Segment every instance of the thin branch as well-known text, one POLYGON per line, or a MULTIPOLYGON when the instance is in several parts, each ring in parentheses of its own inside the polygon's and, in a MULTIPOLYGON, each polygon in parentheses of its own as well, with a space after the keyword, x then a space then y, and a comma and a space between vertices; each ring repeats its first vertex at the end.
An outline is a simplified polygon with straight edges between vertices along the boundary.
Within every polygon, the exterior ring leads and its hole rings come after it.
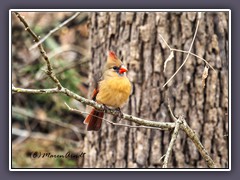
POLYGON ((159 34, 159 35, 164 42, 170 50, 171 52, 172 49, 168 44, 161 34, 159 34))
MULTIPOLYGON (((59 81, 56 77, 54 73, 52 71, 53 69, 50 62, 48 57, 42 45, 40 44, 39 43, 38 47, 41 54, 47 65, 47 70, 46 72, 49 77, 57 84, 58 89, 61 89, 62 87, 61 83, 59 81)), ((28 24, 22 16, 17 12, 15 12, 15 13, 18 18, 23 24, 25 28, 26 32, 27 30, 28 32, 33 38, 35 42, 39 42, 40 41, 38 36, 32 31, 28 24)))
MULTIPOLYGON (((63 67, 58 67, 60 68, 55 70, 55 75, 57 75, 69 70, 77 67, 77 65, 80 65, 88 63, 90 61, 89 59, 91 58, 85 57, 80 61, 77 61, 71 62, 65 66, 63 67)), ((40 78, 32 79, 30 82, 29 80, 28 87, 34 83, 35 81, 39 81, 37 82, 47 79, 48 76, 41 76, 40 78)))
POLYGON ((212 159, 205 148, 204 148, 195 132, 189 127, 185 120, 183 120, 183 124, 181 124, 180 128, 185 132, 195 145, 205 161, 207 163, 208 167, 212 168, 216 168, 216 166, 212 159))
POLYGON ((89 51, 86 49, 82 47, 80 47, 73 45, 69 45, 68 44, 55 48, 50 52, 48 54, 49 59, 51 59, 63 53, 68 52, 74 52, 81 55, 85 57, 90 57, 89 51))
MULTIPOLYGON (((61 74, 61 73, 77 67, 79 65, 85 64, 89 62, 90 61, 89 59, 91 58, 87 57, 83 57, 85 58, 81 58, 83 59, 79 61, 80 60, 72 62, 68 63, 70 64, 65 64, 67 65, 63 67, 59 67, 55 69, 55 75, 61 74)), ((29 80, 27 84, 22 87, 25 88, 29 87, 35 83, 37 81, 39 82, 48 78, 48 76, 46 75, 42 75, 44 76, 37 77, 30 80, 29 80)))
MULTIPOLYGON (((181 117, 182 124, 181 122, 180 127, 187 135, 192 141, 195 145, 200 153, 204 159, 208 166, 208 167, 212 168, 216 168, 215 164, 206 150, 201 143, 199 139, 195 133, 188 125, 186 121, 183 116, 179 116, 181 117)), ((178 120, 177 119, 174 115, 171 109, 170 105, 168 105, 169 110, 174 120, 178 120)))
MULTIPOLYGON (((136 126, 126 124, 116 123, 115 123, 104 118, 101 119, 103 120, 110 124, 115 126, 119 126, 131 128, 140 128, 153 129, 160 130, 164 130, 164 129, 152 127, 148 127, 140 125, 136 126)), ((90 113, 84 112, 83 112, 79 110, 72 108, 66 103, 65 104, 68 108, 69 111, 75 112, 82 115, 85 114, 89 115, 88 114, 90 113)), ((94 116, 93 114, 92 116, 94 116)))
POLYGON ((208 61, 201 57, 191 52, 177 49, 172 48, 171 50, 173 51, 185 53, 189 53, 189 54, 198 58, 205 62, 215 73, 217 71, 210 65, 208 61))
POLYGON ((19 144, 21 144, 25 141, 30 137, 30 133, 32 132, 26 131, 29 133, 25 135, 27 136, 19 136, 16 140, 12 141, 12 144, 14 150, 19 144))
POLYGON ((196 27, 194 35, 189 49, 188 52, 188 53, 184 61, 181 65, 177 70, 171 77, 163 86, 164 87, 170 82, 179 71, 184 65, 186 62, 190 54, 193 44, 195 40, 196 36, 200 21, 200 18, 198 18, 196 27))
POLYGON ((216 71, 208 62, 208 61, 201 57, 191 52, 182 50, 180 49, 171 48, 161 34, 159 34, 159 35, 164 42, 166 44, 170 51, 170 53, 174 51, 176 52, 189 53, 189 54, 198 58, 205 62, 210 68, 216 72, 216 71))
POLYGON ((20 114, 29 118, 31 118, 41 122, 46 122, 57 125, 58 126, 68 129, 69 129, 74 132, 78 139, 81 139, 80 134, 86 134, 82 131, 84 130, 81 130, 75 126, 74 125, 65 123, 56 119, 52 119, 45 117, 47 118, 41 119, 39 118, 30 111, 27 111, 21 108, 17 107, 12 107, 12 112, 18 114, 20 114))
POLYGON ((58 137, 54 135, 43 134, 38 132, 31 132, 31 133, 28 131, 16 128, 12 128, 12 134, 17 136, 25 138, 25 137, 27 138, 31 138, 43 140, 57 142, 64 142, 72 144, 78 147, 81 144, 77 141, 71 140, 72 139, 67 139, 59 137, 58 137))
POLYGON ((170 155, 171 155, 173 147, 176 141, 178 133, 180 128, 180 124, 182 123, 181 118, 181 117, 175 122, 176 126, 175 124, 174 132, 173 132, 171 140, 169 146, 167 150, 166 155, 164 159, 163 166, 163 168, 167 168, 170 155))
MULTIPOLYGON (((48 94, 57 93, 64 94, 77 100, 80 102, 93 107, 97 109, 97 110, 104 111, 109 114, 116 116, 120 116, 118 110, 104 108, 104 106, 92 100, 87 99, 78 95, 64 87, 60 90, 56 88, 50 89, 27 89, 12 87, 12 91, 18 93, 37 94, 48 94)), ((123 113, 123 116, 119 117, 121 118, 129 121, 134 122, 140 125, 151 127, 157 127, 162 129, 165 130, 173 129, 175 127, 175 123, 161 122, 146 120, 126 114, 123 113)))
POLYGON ((191 50, 196 37, 197 31, 198 29, 201 16, 201 12, 198 12, 197 24, 196 27, 193 39, 190 46, 189 50, 187 51, 171 48, 161 34, 159 34, 159 35, 163 41, 167 46, 169 49, 171 53, 168 59, 165 61, 164 66, 164 72, 165 70, 166 65, 169 60, 169 58, 171 58, 174 56, 171 56, 172 52, 174 51, 178 52, 187 53, 187 55, 184 61, 181 65, 177 70, 171 77, 163 86, 164 87, 168 84, 179 71, 184 65, 186 62, 190 54, 191 55, 192 55, 200 59, 206 63, 214 72, 216 72, 214 68, 204 59, 197 55, 193 53, 191 53, 191 50))
POLYGON ((68 64, 64 67, 57 69, 55 74, 61 74, 61 73, 74 68, 78 66, 77 65, 85 64, 89 62, 90 60, 90 58, 88 57, 84 57, 81 61, 73 62, 68 64))
MULTIPOLYGON (((46 39, 61 28, 67 24, 81 14, 79 13, 81 12, 77 12, 75 13, 70 17, 66 20, 57 26, 53 29, 49 31, 49 33, 45 36, 38 42, 29 48, 29 50, 31 50, 35 48, 45 41, 46 39)), ((82 19, 86 18, 85 17, 84 15, 82 19)))
POLYGON ((159 161, 163 161, 161 160, 167 155, 165 154, 159 159, 159 161))
POLYGON ((17 87, 12 86, 12 91, 15 93, 20 93, 35 94, 49 94, 60 93, 61 91, 57 88, 41 89, 30 89, 16 88, 17 87))
POLYGON ((169 110, 172 117, 176 122, 178 120, 174 115, 173 113, 170 105, 168 105, 169 110))

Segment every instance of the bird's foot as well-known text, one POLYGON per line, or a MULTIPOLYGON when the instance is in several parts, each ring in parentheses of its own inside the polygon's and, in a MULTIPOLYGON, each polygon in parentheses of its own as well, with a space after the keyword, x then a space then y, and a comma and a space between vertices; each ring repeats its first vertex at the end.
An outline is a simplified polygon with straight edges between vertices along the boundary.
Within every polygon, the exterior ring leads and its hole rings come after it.
POLYGON ((103 104, 105 112, 106 111, 114 111, 112 110, 118 111, 115 115, 115 116, 120 118, 119 122, 123 117, 123 114, 120 108, 119 107, 114 109, 112 109, 107 106, 103 104))
POLYGON ((120 117, 120 121, 123 117, 123 114, 120 108, 119 107, 114 110, 118 111, 118 115, 116 116, 120 117))
POLYGON ((103 104, 105 112, 106 111, 111 111, 112 109, 107 106, 104 104, 103 104))

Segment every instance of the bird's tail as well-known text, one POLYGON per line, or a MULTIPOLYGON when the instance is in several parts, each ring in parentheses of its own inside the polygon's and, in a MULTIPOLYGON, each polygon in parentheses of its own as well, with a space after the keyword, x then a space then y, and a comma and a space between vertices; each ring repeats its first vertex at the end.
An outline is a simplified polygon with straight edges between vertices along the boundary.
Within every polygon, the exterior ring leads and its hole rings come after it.
POLYGON ((85 124, 87 124, 87 130, 90 131, 98 131, 101 127, 102 121, 103 115, 104 117, 104 113, 103 111, 99 111, 94 108, 93 108, 89 115, 85 118, 84 123, 85 124))

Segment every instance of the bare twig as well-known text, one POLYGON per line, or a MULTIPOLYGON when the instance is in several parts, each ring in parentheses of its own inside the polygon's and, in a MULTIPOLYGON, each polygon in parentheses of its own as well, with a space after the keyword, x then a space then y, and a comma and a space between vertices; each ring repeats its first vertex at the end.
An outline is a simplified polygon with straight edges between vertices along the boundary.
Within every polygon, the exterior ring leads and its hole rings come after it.
POLYGON ((74 132, 78 139, 81 139, 80 134, 86 134, 82 131, 84 130, 81 130, 75 126, 70 124, 65 123, 56 119, 52 119, 45 117, 47 118, 41 119, 37 117, 39 116, 37 116, 30 111, 25 111, 27 110, 17 107, 12 107, 12 111, 17 114, 20 114, 29 118, 31 118, 42 122, 46 122, 57 125, 58 126, 66 128, 72 130, 74 132))
MULTIPOLYGON (((200 59, 206 63, 212 70, 216 72, 216 71, 208 62, 208 61, 201 57, 191 52, 182 50, 180 49, 171 48, 161 34, 159 34, 159 35, 164 42, 167 46, 169 48, 170 52, 171 53, 175 51, 176 52, 188 53, 193 56, 195 56, 195 57, 200 59)), ((166 63, 165 61, 164 65, 166 63)), ((165 70, 165 67, 164 68, 165 70)))
POLYGON ((176 122, 178 120, 174 115, 173 113, 170 105, 168 105, 169 110, 172 117, 176 122))
MULTIPOLYGON (((78 66, 76 65, 79 65, 88 63, 90 58, 86 57, 84 58, 80 61, 75 61, 70 63, 63 67, 58 67, 60 68, 55 70, 55 75, 56 75, 60 74, 66 71, 74 68, 78 66)), ((48 76, 42 76, 39 78, 34 79, 28 83, 28 86, 32 85, 35 81, 41 81, 47 79, 48 76)))
POLYGON ((90 57, 89 51, 86 49, 82 47, 80 47, 73 45, 69 45, 68 44, 55 48, 54 49, 54 50, 48 53, 48 55, 49 59, 53 59, 52 58, 57 56, 65 52, 74 52, 81 55, 85 57, 90 57))
POLYGON ((32 133, 28 131, 28 135, 26 132, 26 136, 19 136, 16 140, 12 141, 13 149, 17 147, 18 145, 22 143, 30 137, 30 133, 32 133))
POLYGON ((195 55, 197 54, 191 53, 191 51, 192 47, 195 40, 196 36, 200 21, 201 16, 201 12, 198 12, 197 24, 196 27, 195 31, 190 47, 188 51, 185 51, 171 48, 162 36, 163 35, 159 34, 162 39, 169 49, 171 53, 169 57, 164 64, 164 72, 166 67, 167 62, 173 58, 173 51, 181 52, 186 53, 187 53, 187 55, 184 61, 176 71, 163 86, 164 87, 169 83, 180 70, 184 65, 188 59, 189 55, 192 55, 202 60, 210 67, 215 71, 215 69, 204 59, 199 56, 195 55))
POLYGON ((12 142, 13 146, 14 149, 15 147, 23 142, 29 138, 31 132, 32 132, 31 128, 29 124, 29 121, 25 121, 25 125, 28 132, 29 132, 29 136, 27 136, 21 137, 21 136, 17 138, 17 139, 12 142))
MULTIPOLYGON (((164 129, 152 127, 140 126, 142 125, 135 126, 126 124, 116 123, 115 123, 104 118, 101 119, 112 125, 125 127, 132 128, 142 128, 151 129, 164 130, 164 129)), ((66 103, 65 104, 68 108, 69 111, 75 112, 81 114, 81 115, 86 114, 88 115, 90 113, 80 111, 80 110, 72 108, 66 103)), ((92 116, 94 116, 93 114, 92 116)))
MULTIPOLYGON (((195 133, 188 125, 186 121, 183 116, 180 116, 181 118, 182 123, 180 124, 180 128, 185 132, 195 145, 200 153, 204 159, 208 166, 208 167, 212 168, 216 168, 215 164, 206 150, 201 143, 199 139, 195 133)), ((174 115, 171 109, 170 105, 168 105, 169 110, 174 120, 178 120, 174 115)))
MULTIPOLYGON (((109 114, 111 114, 115 116, 119 116, 119 112, 118 110, 110 109, 105 109, 103 105, 99 104, 96 102, 92 100, 90 100, 78 95, 64 87, 60 90, 56 88, 48 89, 27 89, 12 87, 12 91, 15 92, 19 93, 36 94, 50 94, 57 93, 64 94, 77 100, 80 102, 93 107, 97 109, 97 110, 104 111, 109 114)), ((174 123, 163 122, 159 122, 147 120, 143 120, 143 119, 126 114, 123 113, 123 115, 121 118, 129 121, 134 122, 141 125, 152 127, 157 127, 166 130, 172 129, 176 126, 175 125, 174 123)))
POLYGON ((64 67, 57 69, 55 74, 61 74, 61 73, 74 68, 75 67, 79 67, 77 65, 85 64, 89 62, 90 60, 90 58, 89 57, 85 57, 80 61, 70 63, 64 67))
POLYGON ((195 132, 189 127, 185 120, 183 120, 183 124, 181 124, 180 128, 185 132, 195 145, 200 153, 204 159, 208 166, 208 167, 212 168, 216 168, 216 166, 214 162, 213 161, 205 148, 204 148, 195 132))
POLYGON ((171 52, 172 49, 168 44, 161 34, 159 34, 159 35, 164 42, 170 50, 171 52))
POLYGON ((17 136, 22 137, 38 139, 43 140, 57 142, 55 141, 60 142, 64 142, 72 144, 77 147, 81 144, 77 141, 76 141, 69 139, 62 138, 60 137, 56 137, 56 135, 43 134, 38 132, 31 132, 31 133, 28 131, 20 129, 14 128, 12 128, 12 134, 17 136))
POLYGON ((163 161, 161 160, 167 155, 165 154, 159 159, 159 161, 163 161))
MULTIPOLYGON (((29 50, 31 50, 35 48, 45 41, 46 39, 61 28, 67 24, 81 14, 80 12, 77 12, 75 13, 70 17, 66 20, 57 26, 53 29, 49 31, 49 33, 45 36, 38 42, 29 48, 29 50)), ((85 15, 86 16, 85 14, 82 18, 83 19, 85 19, 85 15)))
MULTIPOLYGON (((77 65, 80 65, 88 63, 90 60, 90 58, 86 57, 84 57, 84 58, 79 61, 80 60, 72 62, 71 62, 65 66, 64 67, 60 67, 55 69, 55 75, 61 74, 61 73, 77 67, 77 65)), ((27 84, 24 86, 22 87, 25 88, 30 87, 32 85, 37 81, 39 82, 48 78, 48 76, 47 75, 39 76, 36 75, 35 78, 29 80, 27 84)), ((38 73, 39 72, 35 73, 38 74, 38 73)))
MULTIPOLYGON (((61 84, 52 71, 53 69, 49 60, 48 56, 47 56, 45 51, 42 45, 40 44, 39 43, 38 47, 41 54, 47 65, 47 70, 46 72, 49 77, 57 84, 58 89, 61 89, 62 87, 62 85, 61 84)), ((38 37, 30 28, 28 24, 22 16, 17 12, 15 12, 16 15, 23 24, 25 26, 25 30, 29 32, 29 33, 33 38, 35 42, 39 42, 39 38, 38 37)))
POLYGON ((191 52, 186 51, 172 48, 171 50, 173 51, 185 53, 189 53, 189 54, 198 58, 205 62, 215 73, 217 71, 211 66, 212 65, 208 63, 208 61, 201 57, 191 52))
POLYGON ((167 168, 170 155, 171 155, 173 147, 177 138, 178 133, 180 128, 180 124, 182 123, 181 119, 181 115, 180 118, 175 122, 175 126, 174 131, 172 135, 172 136, 169 146, 167 150, 166 155, 164 159, 163 166, 163 168, 167 168))
POLYGON ((21 93, 36 94, 49 94, 60 93, 61 91, 60 92, 58 88, 41 89, 29 89, 17 88, 13 86, 12 89, 13 92, 17 93, 21 93))
POLYGON ((177 70, 170 78, 163 86, 164 87, 170 82, 179 71, 184 65, 186 62, 189 56, 194 42, 196 37, 197 31, 199 26, 200 18, 198 18, 196 27, 194 35, 189 49, 188 52, 188 53, 184 61, 177 70))

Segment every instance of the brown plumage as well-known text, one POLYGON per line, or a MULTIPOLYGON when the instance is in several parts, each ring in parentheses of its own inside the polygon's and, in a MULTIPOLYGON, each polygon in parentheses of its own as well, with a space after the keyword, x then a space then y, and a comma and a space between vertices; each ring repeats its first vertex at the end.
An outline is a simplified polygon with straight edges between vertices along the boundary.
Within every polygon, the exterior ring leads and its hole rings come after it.
MULTIPOLYGON (((104 67, 102 77, 93 93, 92 99, 97 101, 99 103, 115 108, 120 108, 127 101, 129 96, 131 92, 131 84, 129 80, 126 76, 127 69, 125 68, 120 59, 116 56, 114 52, 110 51, 108 55, 107 61, 104 67)), ((88 131, 92 130, 97 131, 101 128, 102 119, 104 115, 104 112, 100 111, 97 110, 93 108, 89 115, 88 115, 84 121, 85 124, 88 124, 87 129, 88 131)))

